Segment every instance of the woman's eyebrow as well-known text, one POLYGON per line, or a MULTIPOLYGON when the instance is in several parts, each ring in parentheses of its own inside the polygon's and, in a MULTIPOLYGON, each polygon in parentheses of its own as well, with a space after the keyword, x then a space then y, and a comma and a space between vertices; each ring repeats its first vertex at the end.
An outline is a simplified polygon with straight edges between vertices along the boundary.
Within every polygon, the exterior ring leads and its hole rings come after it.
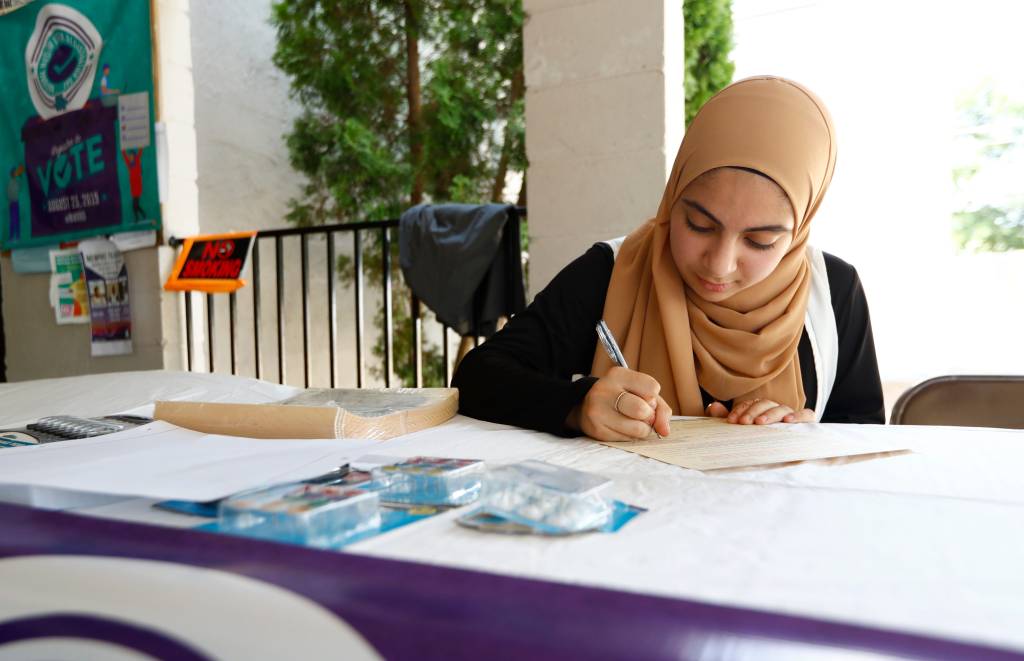
MULTIPOLYGON (((723 223, 718 219, 700 203, 689 199, 683 198, 683 202, 687 205, 695 209, 722 228, 723 223)), ((792 231, 792 228, 782 225, 768 225, 764 226, 753 227, 742 230, 744 233, 761 232, 772 232, 779 233, 792 231)))
POLYGON ((704 206, 697 202, 689 199, 683 198, 683 202, 687 205, 695 209, 707 217, 716 224, 721 227, 724 224, 716 218, 711 212, 707 210, 704 206))

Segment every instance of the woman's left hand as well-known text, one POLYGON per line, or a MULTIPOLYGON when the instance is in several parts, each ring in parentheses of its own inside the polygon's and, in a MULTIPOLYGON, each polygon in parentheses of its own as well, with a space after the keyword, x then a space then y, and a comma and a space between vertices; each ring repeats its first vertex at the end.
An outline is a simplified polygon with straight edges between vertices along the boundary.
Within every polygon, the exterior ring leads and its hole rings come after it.
POLYGON ((796 411, 789 407, 767 399, 754 399, 735 403, 731 412, 720 402, 714 402, 706 408, 709 416, 714 417, 726 418, 727 422, 735 424, 769 424, 779 422, 791 423, 815 421, 815 414, 813 410, 808 408, 796 411))

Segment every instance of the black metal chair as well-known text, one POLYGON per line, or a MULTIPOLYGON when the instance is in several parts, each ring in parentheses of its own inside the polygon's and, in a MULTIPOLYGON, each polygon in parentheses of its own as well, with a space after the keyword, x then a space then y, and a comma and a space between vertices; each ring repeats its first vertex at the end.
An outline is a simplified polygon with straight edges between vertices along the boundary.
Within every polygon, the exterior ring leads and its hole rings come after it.
POLYGON ((890 424, 967 426, 1024 429, 1024 376, 998 376, 952 375, 928 379, 904 392, 897 401, 892 411, 890 424))

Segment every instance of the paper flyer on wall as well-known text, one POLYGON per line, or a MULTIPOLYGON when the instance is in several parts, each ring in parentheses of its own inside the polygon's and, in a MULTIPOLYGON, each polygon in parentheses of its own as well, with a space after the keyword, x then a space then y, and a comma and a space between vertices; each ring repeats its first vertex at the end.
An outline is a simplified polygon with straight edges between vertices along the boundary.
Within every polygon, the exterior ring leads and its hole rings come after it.
POLYGON ((91 355, 95 357, 127 354, 132 352, 131 325, 127 269, 123 256, 114 243, 106 239, 90 239, 79 244, 89 295, 89 305, 92 328, 91 355))
POLYGON ((90 321, 87 289, 81 255, 78 248, 64 250, 50 250, 49 255, 52 274, 50 291, 51 305, 55 311, 57 324, 86 323, 90 321))

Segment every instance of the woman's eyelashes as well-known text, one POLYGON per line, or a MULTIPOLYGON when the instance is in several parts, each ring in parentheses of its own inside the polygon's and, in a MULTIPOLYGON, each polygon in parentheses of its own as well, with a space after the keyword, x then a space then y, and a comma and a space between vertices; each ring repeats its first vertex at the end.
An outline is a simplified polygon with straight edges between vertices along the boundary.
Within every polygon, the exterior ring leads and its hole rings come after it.
POLYGON ((698 233, 705 234, 713 232, 716 229, 713 227, 703 226, 699 226, 692 222, 692 220, 688 217, 686 217, 686 224, 689 229, 693 231, 698 233))
MULTIPOLYGON (((695 224, 688 216, 685 219, 688 229, 696 233, 703 234, 708 234, 715 231, 717 227, 709 226, 703 226, 695 224)), ((748 246, 757 250, 767 251, 775 247, 776 242, 766 243, 762 243, 754 240, 749 237, 743 237, 748 246)))
POLYGON ((776 242, 766 244, 755 241, 748 237, 745 237, 745 240, 749 246, 755 249, 764 251, 769 250, 775 247, 776 242))

